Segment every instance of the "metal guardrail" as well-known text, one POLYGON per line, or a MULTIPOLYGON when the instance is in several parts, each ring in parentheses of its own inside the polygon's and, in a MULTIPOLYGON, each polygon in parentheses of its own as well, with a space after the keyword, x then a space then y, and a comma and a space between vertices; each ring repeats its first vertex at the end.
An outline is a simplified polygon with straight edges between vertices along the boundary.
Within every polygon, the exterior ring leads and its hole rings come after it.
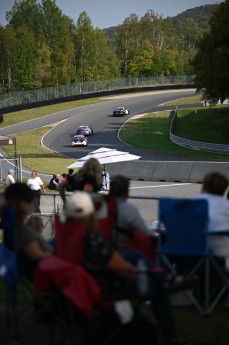
POLYGON ((45 101, 72 96, 96 92, 113 90, 126 89, 136 87, 152 86, 169 85, 182 85, 193 84, 193 76, 154 76, 150 77, 126 78, 104 81, 93 81, 84 83, 72 84, 63 86, 57 85, 54 87, 30 90, 25 91, 13 92, 4 95, 0 95, 0 108, 5 108, 25 104, 45 101))
POLYGON ((177 118, 177 113, 178 107, 176 107, 171 121, 170 130, 170 140, 174 143, 178 145, 183 147, 188 148, 199 151, 203 151, 212 153, 225 154, 229 154, 229 145, 218 144, 202 142, 190 140, 183 138, 178 136, 173 133, 174 129, 175 122, 177 118))

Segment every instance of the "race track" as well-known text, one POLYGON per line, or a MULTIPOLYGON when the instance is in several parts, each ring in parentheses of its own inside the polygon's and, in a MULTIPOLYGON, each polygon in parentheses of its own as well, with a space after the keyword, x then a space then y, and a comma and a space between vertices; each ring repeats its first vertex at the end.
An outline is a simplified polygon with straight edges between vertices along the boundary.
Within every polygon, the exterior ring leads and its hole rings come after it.
POLYGON ((115 99, 102 103, 75 109, 75 114, 70 115, 69 118, 62 122, 51 130, 43 139, 43 144, 47 147, 66 156, 77 159, 96 149, 103 147, 107 147, 129 152, 141 156, 141 160, 188 160, 187 157, 179 157, 149 150, 132 147, 120 141, 118 137, 119 130, 125 121, 134 115, 175 108, 175 106, 162 106, 161 104, 171 100, 194 95, 194 90, 174 90, 168 91, 152 92, 139 95, 126 95, 119 99, 115 99), (86 124, 92 127, 94 131, 94 135, 88 138, 88 146, 81 148, 71 147, 71 138, 75 133, 78 126, 86 124), (118 105, 127 107, 130 111, 130 115, 123 117, 112 117, 113 108, 118 105))

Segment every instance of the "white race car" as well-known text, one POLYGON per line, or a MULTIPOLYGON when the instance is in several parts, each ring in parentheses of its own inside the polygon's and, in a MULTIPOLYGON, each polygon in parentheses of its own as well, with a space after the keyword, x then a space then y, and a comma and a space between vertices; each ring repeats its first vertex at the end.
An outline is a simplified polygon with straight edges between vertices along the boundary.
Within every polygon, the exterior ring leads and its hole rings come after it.
POLYGON ((87 146, 87 138, 83 135, 75 135, 72 140, 72 147, 76 147, 87 146))

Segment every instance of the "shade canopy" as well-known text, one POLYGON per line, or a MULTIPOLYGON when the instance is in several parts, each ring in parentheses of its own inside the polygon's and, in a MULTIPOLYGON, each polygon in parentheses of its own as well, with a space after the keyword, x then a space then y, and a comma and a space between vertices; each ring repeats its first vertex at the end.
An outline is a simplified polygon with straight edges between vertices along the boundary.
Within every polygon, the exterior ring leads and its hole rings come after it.
POLYGON ((87 155, 79 159, 74 163, 67 167, 68 168, 73 168, 82 167, 86 161, 90 159, 91 158, 96 158, 100 163, 101 164, 106 164, 120 162, 135 160, 137 160, 141 158, 140 156, 134 155, 129 153, 129 152, 120 151, 118 150, 103 147, 91 152, 87 155))

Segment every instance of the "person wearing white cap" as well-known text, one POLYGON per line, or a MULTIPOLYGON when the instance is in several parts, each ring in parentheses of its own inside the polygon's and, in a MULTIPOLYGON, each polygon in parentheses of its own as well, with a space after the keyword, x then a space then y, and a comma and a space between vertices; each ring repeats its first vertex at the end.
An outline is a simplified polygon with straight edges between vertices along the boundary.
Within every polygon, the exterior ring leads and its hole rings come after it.
POLYGON ((85 223, 86 231, 86 235, 84 244, 85 248, 85 254, 84 258, 85 264, 102 266, 111 271, 115 272, 124 276, 131 277, 135 274, 135 268, 122 257, 113 247, 110 243, 106 241, 102 234, 98 230, 97 222, 96 220, 94 204, 90 195, 88 192, 81 191, 77 191, 72 194, 66 201, 64 213, 65 215, 65 223, 76 223, 76 232, 77 230, 77 223, 81 222, 85 223))
MULTIPOLYGON (((98 230, 98 224, 96 220, 94 205, 90 194, 83 191, 78 191, 73 193, 70 197, 66 197, 65 208, 65 223, 76 223, 75 229, 77 234, 78 224, 84 222, 86 229, 86 235, 83 242, 84 250, 83 266, 92 274, 97 282, 100 286, 102 291, 103 297, 108 298, 121 295, 125 297, 138 296, 137 287, 138 286, 137 271, 133 264, 127 261, 117 250, 113 248, 112 244, 106 240, 98 230), (122 279, 124 278, 132 278, 130 279, 122 279), (101 269, 96 269, 96 267, 101 269)), ((169 300, 167 296, 163 285, 164 281, 160 276, 157 279, 155 274, 149 279, 149 293, 152 294, 152 308, 161 328, 166 345, 178 345, 185 344, 177 339, 171 307, 169 300)), ((68 241, 68 236, 65 240, 68 241)))
POLYGON ((15 183, 14 174, 15 173, 14 169, 9 169, 8 172, 7 179, 6 177, 6 182, 5 184, 6 188, 11 185, 15 183))

